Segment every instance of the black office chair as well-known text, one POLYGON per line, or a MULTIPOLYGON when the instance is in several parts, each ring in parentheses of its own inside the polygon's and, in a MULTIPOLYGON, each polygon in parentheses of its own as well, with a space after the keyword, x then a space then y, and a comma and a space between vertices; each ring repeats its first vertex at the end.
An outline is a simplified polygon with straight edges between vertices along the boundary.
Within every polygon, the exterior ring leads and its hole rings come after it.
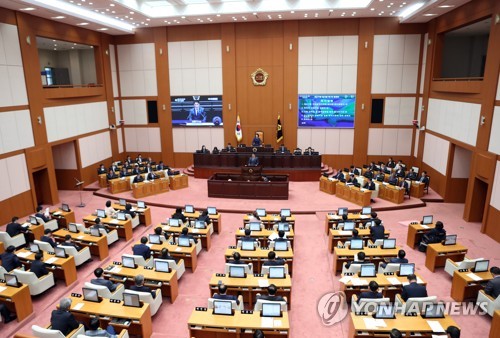
POLYGON ((429 189, 431 177, 430 176, 426 176, 428 177, 428 182, 425 184, 424 189, 424 193, 428 194, 429 193, 429 189))

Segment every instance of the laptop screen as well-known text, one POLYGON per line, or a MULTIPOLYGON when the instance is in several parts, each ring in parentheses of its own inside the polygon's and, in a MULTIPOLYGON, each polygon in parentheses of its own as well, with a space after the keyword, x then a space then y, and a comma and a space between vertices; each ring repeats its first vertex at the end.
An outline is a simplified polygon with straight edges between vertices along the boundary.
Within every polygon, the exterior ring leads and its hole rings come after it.
POLYGON ((158 272, 170 272, 169 266, 169 262, 164 260, 154 260, 155 266, 155 270, 158 272))
POLYGON ((178 245, 184 247, 189 247, 191 246, 189 238, 185 238, 179 237, 178 240, 178 245))
POLYGON ((135 259, 132 257, 130 257, 122 256, 122 265, 127 268, 135 268, 135 259))
POLYGON ((484 272, 488 271, 489 264, 489 260, 480 260, 475 262, 474 271, 475 272, 484 272))
POLYGON ((126 200, 124 199, 119 199, 119 205, 122 206, 126 206, 126 200))
POLYGON ((259 222, 249 222, 249 229, 252 231, 260 231, 261 229, 261 223, 259 222))
POLYGON ((348 221, 350 222, 345 222, 344 225, 343 230, 346 231, 350 231, 354 230, 355 226, 355 222, 352 222, 348 221))
POLYGON ((118 212, 117 215, 117 219, 120 221, 125 221, 126 219, 126 214, 122 212, 118 212))
POLYGON ((288 232, 289 230, 289 225, 288 223, 280 222, 278 224, 278 231, 283 231, 288 232))
POLYGON ((82 288, 83 293, 83 297, 85 301, 98 302, 99 302, 98 291, 94 289, 90 288, 82 288))
POLYGON ((288 249, 288 245, 287 241, 275 241, 274 244, 274 251, 287 251, 288 249))
POLYGON ((447 235, 443 244, 446 245, 454 245, 456 244, 457 236, 458 235, 447 235))
POLYGON ((105 218, 106 217, 105 210, 101 209, 97 209, 97 217, 101 218, 105 218))
POLYGON ((377 306, 377 310, 374 317, 377 319, 391 319, 395 317, 395 309, 393 305, 389 304, 380 304, 377 306))
POLYGON ((101 236, 100 232, 98 228, 91 228, 90 230, 90 234, 95 237, 99 237, 101 236))
POLYGON ((70 210, 69 205, 64 203, 63 202, 61 209, 65 212, 69 212, 70 210))
POLYGON ((245 278, 245 266, 243 265, 241 266, 230 266, 229 269, 229 277, 241 278, 245 278))
POLYGON ((142 209, 146 208, 145 202, 143 201, 137 201, 137 207, 142 209))
POLYGON ((197 229, 204 229, 206 228, 206 224, 205 221, 200 220, 196 220, 195 223, 194 227, 197 229))
POLYGON ((141 307, 140 302, 140 298, 138 294, 134 294, 125 292, 123 294, 124 306, 137 307, 141 307))
POLYGON ((185 205, 185 208, 184 209, 186 213, 194 213, 194 206, 192 205, 185 205))
POLYGON ((36 225, 38 224, 37 220, 35 216, 30 216, 30 222, 32 225, 36 225))
POLYGON ((402 276, 407 276, 413 274, 414 274, 415 266, 415 264, 413 263, 401 263, 399 267, 399 275, 402 276))
POLYGON ((362 215, 371 215, 372 209, 372 207, 368 206, 367 207, 363 207, 362 210, 362 215))
POLYGON ((216 215, 217 213, 216 207, 207 207, 207 211, 209 215, 216 215))
POLYGON ((269 278, 285 278, 285 268, 280 266, 281 267, 275 267, 271 266, 270 268, 269 266, 269 278))
POLYGON ((76 224, 74 223, 69 223, 68 226, 68 231, 73 233, 77 233, 79 232, 76 224))
POLYGON ((213 301, 214 307, 213 314, 224 315, 232 315, 232 303, 231 301, 223 300, 215 300, 213 301))
POLYGON ((180 225, 181 220, 172 218, 170 218, 169 221, 169 226, 172 226, 179 227, 180 225))
POLYGON ((376 272, 375 265, 373 264, 362 264, 361 266, 360 273, 360 277, 374 277, 376 276, 376 272))
POLYGON ((445 304, 441 303, 436 303, 438 304, 425 304, 423 317, 426 318, 444 318, 445 310, 445 304))
POLYGON ((265 217, 266 215, 266 210, 261 208, 257 208, 259 209, 256 209, 257 215, 260 217, 265 217))
POLYGON ((346 207, 342 208, 338 208, 337 215, 342 216, 345 214, 346 216, 348 213, 348 208, 344 208, 346 207))
POLYGON ((55 256, 61 258, 66 258, 65 248, 64 250, 64 248, 56 247, 55 250, 55 256))
POLYGON ((362 239, 351 239, 350 244, 350 249, 352 250, 356 250, 363 249, 363 246, 364 244, 362 239))
POLYGON ((262 309, 261 316, 264 317, 281 317, 281 305, 278 303, 273 303, 265 302, 263 303, 262 304, 262 309))
POLYGON ((30 251, 34 253, 38 253, 40 250, 38 245, 33 243, 31 243, 30 246, 30 251))
POLYGON ((13 274, 4 274, 4 277, 6 281, 6 285, 9 286, 14 287, 18 287, 18 283, 17 276, 16 276, 13 274))
POLYGON ((255 242, 253 241, 242 241, 241 244, 241 250, 249 251, 250 250, 255 250, 255 242))
POLYGON ((149 234, 149 243, 152 244, 161 244, 160 236, 155 234, 149 234))
POLYGON ((291 210, 289 209, 281 209, 280 214, 280 216, 285 217, 290 217, 291 215, 291 210))
POLYGON ((433 216, 431 215, 427 215, 429 216, 423 216, 422 223, 422 224, 426 225, 428 224, 432 224, 433 222, 433 216))
POLYGON ((384 239, 383 242, 383 249, 394 249, 396 246, 396 239, 384 239))

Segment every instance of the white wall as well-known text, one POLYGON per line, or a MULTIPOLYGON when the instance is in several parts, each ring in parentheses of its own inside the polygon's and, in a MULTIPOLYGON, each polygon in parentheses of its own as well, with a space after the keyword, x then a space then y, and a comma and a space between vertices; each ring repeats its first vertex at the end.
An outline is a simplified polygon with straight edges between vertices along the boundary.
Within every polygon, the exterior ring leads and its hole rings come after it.
POLYGON ((497 209, 498 210, 500 210, 500 161, 497 161, 496 169, 495 174, 493 185, 492 193, 490 201, 490 205, 497 209))
MULTIPOLYGON (((422 97, 420 97, 418 102, 417 115, 417 120, 419 123, 419 127, 422 127, 421 119, 422 107, 422 97)), ((419 144, 419 139, 421 131, 419 130, 417 130, 415 134, 415 140, 414 153, 414 157, 417 157, 419 144)))
POLYGON ((469 178, 472 155, 472 152, 459 146, 455 146, 454 158, 452 172, 452 178, 469 178))
POLYGON ((115 123, 117 125, 121 124, 120 123, 119 121, 122 119, 121 114, 120 104, 120 100, 114 100, 114 105, 115 123))
POLYGON ((51 142, 92 132, 103 129, 107 129, 109 125, 107 109, 107 104, 104 102, 96 102, 63 106, 51 107, 44 108, 45 123, 49 142, 51 142))
POLYGON ((3 107, 27 105, 28 103, 23 67, 17 28, 15 25, 0 23, 0 106, 3 107))
POLYGON ((494 109, 492 125, 490 137, 489 147, 488 151, 498 154, 500 154, 500 106, 495 106, 494 109))
MULTIPOLYGON (((160 128, 124 128, 125 138, 125 148, 127 152, 161 152, 161 145, 160 128)), ((175 140, 175 133, 174 138, 175 140)))
POLYGON ((75 147, 73 141, 65 143, 52 147, 52 151, 53 155, 55 169, 59 169, 72 170, 77 169, 77 163, 75 147))
POLYGON ((202 145, 211 150, 215 147, 221 148, 225 146, 224 141, 224 132, 222 128, 205 128, 190 127, 186 128, 172 128, 173 132, 174 152, 193 152, 198 149, 200 149, 202 145))
POLYGON ((148 123, 147 108, 147 104, 146 100, 142 99, 143 100, 121 100, 122 104, 122 111, 123 117, 126 125, 147 125, 148 123))
POLYGON ((427 51, 428 41, 428 33, 426 33, 424 37, 423 53, 422 62, 421 72, 420 87, 420 94, 423 94, 425 78, 426 62, 427 51))
POLYGON ((340 155, 342 154, 349 155, 353 154, 354 129, 335 129, 331 128, 325 129, 299 128, 297 133, 297 144, 299 148, 304 149, 311 147, 322 154, 329 154, 340 155))
POLYGON ((416 97, 386 97, 384 101, 384 125, 403 125, 407 126, 412 125, 412 121, 414 117, 415 105, 416 97))
POLYGON ((196 41, 169 42, 168 47, 169 69, 170 95, 174 96, 189 95, 220 95, 223 93, 222 80, 222 61, 221 40, 202 40, 196 41))
POLYGON ((2 201, 26 191, 30 190, 30 186, 25 156, 23 153, 18 155, 6 158, 0 160, 0 201, 2 201))
POLYGON ((34 141, 30 114, 29 110, 21 110, 17 111, 0 112, 0 154, 2 154, 34 146, 34 141))
POLYGON ((111 157, 112 155, 110 137, 110 131, 105 132, 78 139, 80 152, 80 157, 82 168, 84 168, 106 159, 111 157))
POLYGON ((442 139, 431 134, 427 133, 425 139, 424 146, 423 161, 430 166, 445 176, 446 174, 450 142, 442 139))
POLYGON ((429 99, 427 114, 427 124, 426 128, 433 131, 474 146, 476 145, 481 105, 472 103, 435 99, 429 99))
POLYGON ((497 85, 497 89, 496 100, 500 100, 500 74, 499 77, 497 85))
POLYGON ((412 135, 412 129, 404 128, 406 129, 384 128, 370 128, 369 132, 368 155, 390 155, 409 156, 411 155, 412 135))
POLYGON ((117 132, 118 142, 118 153, 120 154, 124 151, 123 142, 123 128, 119 128, 115 131, 117 132))
POLYGON ((157 96, 157 83, 156 74, 155 51, 153 42, 152 43, 139 44, 118 45, 118 55, 119 71, 121 94, 122 97, 131 96, 157 96))
POLYGON ((373 70, 372 75, 372 93, 415 93, 417 90, 417 85, 420 43, 420 35, 413 34, 411 35, 375 35, 374 40, 373 70))
POLYGON ((118 82, 117 77, 118 79, 117 72, 116 59, 115 46, 113 45, 109 45, 109 54, 111 69, 112 80, 113 94, 114 97, 120 97, 119 93, 118 82))

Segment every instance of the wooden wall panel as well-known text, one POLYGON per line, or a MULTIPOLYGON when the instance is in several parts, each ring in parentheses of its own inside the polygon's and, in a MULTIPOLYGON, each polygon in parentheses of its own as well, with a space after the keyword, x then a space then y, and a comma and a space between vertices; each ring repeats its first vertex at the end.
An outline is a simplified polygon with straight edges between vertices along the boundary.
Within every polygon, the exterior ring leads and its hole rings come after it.
POLYGON ((6 212, 0 213, 0 224, 10 223, 12 217, 15 216, 22 217, 31 213, 35 212, 35 204, 33 201, 31 191, 28 191, 12 197, 6 200, 0 201, 0 208, 6 212))
POLYGON ((446 193, 446 184, 447 180, 445 175, 443 175, 436 170, 429 166, 423 162, 422 163, 421 167, 420 165, 420 170, 423 171, 427 171, 428 177, 429 175, 431 179, 430 182, 430 187, 438 194, 443 197, 445 197, 446 193))
POLYGON ((351 35, 357 35, 358 33, 360 19, 342 19, 338 20, 298 20, 298 32, 299 36, 303 37, 308 36, 329 36, 336 35, 340 36, 351 35))
POLYGON ((499 210, 495 208, 490 205, 488 208, 487 216, 484 222, 484 227, 483 229, 486 234, 500 243, 500 224, 498 221, 500 218, 500 210, 499 210))
MULTIPOLYGON (((77 169, 72 170, 64 169, 55 169, 55 172, 57 184, 57 188, 60 190, 77 190, 75 187, 76 182, 74 178, 80 179, 80 176, 77 169)), ((97 174, 96 177, 97 179, 97 174)), ((94 181, 90 182, 91 183, 94 181)))
POLYGON ((466 195, 468 183, 468 179, 452 178, 447 185, 445 197, 445 202, 450 203, 461 203, 465 202, 466 195))
MULTIPOLYGON (((175 167, 178 168, 185 168, 193 164, 193 154, 191 153, 174 153, 174 159, 175 167)), ((165 163, 168 164, 170 163, 165 163)))
POLYGON ((353 165, 353 155, 322 155, 322 162, 335 169, 338 169, 349 168, 352 163, 353 165))
POLYGON ((286 21, 284 24, 284 39, 283 48, 284 58, 283 63, 284 69, 283 98, 284 96, 283 109, 284 109, 281 113, 281 120, 283 133, 284 137, 283 142, 289 149, 293 149, 297 147, 298 104, 298 39, 299 21, 286 21))
POLYGON ((224 132, 224 141, 226 145, 229 141, 233 145, 237 143, 235 135, 235 127, 238 111, 236 87, 236 55, 235 24, 227 23, 221 25, 222 68, 223 86, 223 110, 224 132))
POLYGON ((176 41, 185 41, 208 40, 220 40, 222 35, 221 30, 222 26, 228 24, 208 24, 206 25, 196 25, 170 26, 166 29, 168 29, 168 33, 169 41, 173 42, 176 41))
POLYGON ((2 8, 0 8, 0 22, 15 25, 16 23, 16 15, 14 11, 8 9, 2 8))

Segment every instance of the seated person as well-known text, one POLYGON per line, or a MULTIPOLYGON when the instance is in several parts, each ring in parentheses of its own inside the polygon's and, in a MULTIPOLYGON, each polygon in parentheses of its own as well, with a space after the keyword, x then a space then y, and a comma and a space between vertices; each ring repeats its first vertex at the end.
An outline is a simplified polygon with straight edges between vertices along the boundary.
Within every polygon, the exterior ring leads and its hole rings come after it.
POLYGON ((231 144, 229 141, 227 145, 224 149, 229 152, 235 152, 236 150, 231 144))
POLYGON ((119 170, 118 166, 114 163, 113 162, 109 169, 113 170, 114 172, 119 171, 119 170))
POLYGON ((169 254, 169 250, 166 248, 162 248, 162 249, 158 258, 161 259, 170 260, 174 260, 177 264, 178 262, 180 260, 174 257, 169 254))
POLYGON ((111 169, 109 169, 109 171, 106 177, 107 177, 107 181, 108 180, 116 179, 118 177, 115 172, 111 169))
POLYGON ((101 222, 100 218, 96 218, 95 220, 95 224, 91 226, 91 228, 96 229, 102 229, 107 233, 109 232, 108 228, 104 225, 101 222))
POLYGON ((73 330, 79 327, 79 322, 75 318, 73 314, 69 311, 71 306, 72 300, 69 298, 62 298, 59 304, 59 308, 52 311, 51 316, 50 322, 52 330, 59 330, 65 337, 73 330))
POLYGON ((397 165, 396 164, 392 157, 390 157, 388 162, 387 163, 387 167, 392 168, 393 168, 397 165))
POLYGON ((73 247, 78 251, 82 250, 82 249, 78 244, 74 243, 70 234, 67 234, 64 239, 64 240, 60 245, 60 246, 64 246, 73 247))
POLYGON ((173 214, 172 214, 171 218, 175 219, 179 219, 182 220, 182 223, 186 223, 187 221, 187 219, 185 215, 183 214, 182 209, 183 208, 176 208, 176 212, 173 214))
POLYGON ((429 182, 429 177, 427 176, 427 172, 425 171, 423 171, 421 176, 418 180, 418 182, 422 183, 427 185, 429 182))
POLYGON ((45 229, 44 231, 44 235, 42 236, 40 240, 43 242, 45 242, 50 244, 52 248, 55 248, 56 246, 56 244, 53 239, 52 230, 50 229, 45 229))
POLYGON ((135 218, 136 216, 136 212, 134 211, 132 211, 132 205, 129 203, 128 202, 125 206, 125 210, 123 212, 126 214, 128 214, 132 217, 130 218, 135 218))
POLYGON ((336 174, 331 177, 335 179, 341 180, 345 178, 344 173, 343 173, 341 168, 339 168, 336 173, 336 174))
POLYGON ((112 202, 109 200, 107 200, 105 206, 105 214, 110 217, 115 216, 117 214, 117 210, 115 210, 112 206, 112 202))
POLYGON ((189 234, 189 229, 186 227, 184 227, 181 232, 181 235, 179 235, 179 238, 188 238, 189 240, 193 240, 196 245, 198 243, 198 239, 195 237, 189 234))
POLYGON ((376 181, 381 182, 383 182, 385 179, 385 173, 381 171, 376 175, 376 178, 375 176, 376 181))
POLYGON ((252 153, 251 157, 248 160, 248 161, 247 165, 250 166, 257 166, 259 165, 259 161, 258 157, 256 157, 255 153, 252 153))
MULTIPOLYGON (((162 228, 158 226, 154 230, 154 234, 159 236, 163 236, 164 236, 166 240, 167 237, 165 233, 164 233, 162 228)), ((160 237, 160 241, 162 241, 161 238, 162 237, 160 237)))
POLYGON ((347 240, 350 241, 354 239, 362 239, 359 235, 359 231, 357 229, 353 229, 352 233, 352 237, 351 237, 347 240))
POLYGON ((450 326, 446 329, 447 337, 450 338, 460 338, 460 329, 455 326, 450 326))
POLYGON ((385 237, 385 229, 380 219, 377 219, 374 221, 375 225, 370 228, 370 231, 371 239, 374 243, 377 239, 384 239, 385 237))
POLYGON ((156 292, 151 290, 149 287, 144 286, 144 276, 141 274, 137 274, 134 279, 135 285, 130 286, 130 288, 129 289, 133 291, 143 292, 147 292, 151 293, 152 297, 155 298, 156 294, 156 292))
POLYGON ((124 168, 123 166, 120 172, 120 178, 123 178, 129 176, 129 174, 127 169, 124 165, 124 168))
MULTIPOLYGON (((406 252, 402 249, 401 248, 398 252, 398 257, 396 258, 390 258, 388 263, 397 264, 408 263, 408 259, 405 258, 406 254, 406 252)), ((384 269, 387 265, 387 263, 382 263, 381 265, 384 269)))
POLYGON ((390 332, 389 338, 403 338, 403 336, 401 332, 397 329, 392 329, 390 332))
POLYGON ((495 299, 500 295, 500 268, 494 266, 490 268, 490 272, 492 273, 493 277, 486 285, 484 290, 486 294, 490 296, 495 299))
POLYGON ((371 178, 368 178, 366 183, 364 184, 363 188, 369 190, 373 190, 371 191, 375 190, 375 184, 372 180, 371 178))
POLYGON ((407 174, 406 173, 405 179, 413 181, 417 179, 417 175, 414 170, 413 168, 411 169, 410 170, 407 174))
POLYGON ((6 232, 10 235, 8 236, 12 237, 16 236, 22 233, 26 233, 27 229, 23 228, 22 225, 17 222, 19 218, 15 216, 13 218, 12 216, 11 222, 6 227, 6 232))
POLYGON ((142 238, 141 236, 140 244, 137 244, 133 246, 133 254, 136 255, 143 256, 145 260, 148 260, 151 256, 151 249, 146 245, 148 241, 148 237, 143 236, 142 238))
POLYGON ((114 292, 116 289, 118 285, 114 283, 109 280, 102 278, 104 271, 103 269, 99 267, 94 270, 94 274, 96 278, 92 279, 91 278, 91 283, 97 285, 104 286, 108 288, 110 292, 114 292))
POLYGON ((260 217, 257 212, 258 211, 253 211, 251 215, 249 217, 249 222, 259 222, 261 221, 260 217))
POLYGON ((373 161, 369 164, 368 168, 370 171, 374 171, 378 170, 378 168, 373 161))
POLYGON ((200 154, 201 153, 209 154, 211 152, 205 147, 207 146, 203 145, 202 146, 200 150, 200 154))
POLYGON ((89 325, 89 329, 85 331, 85 336, 96 337, 116 338, 117 336, 113 326, 109 325, 107 326, 106 330, 102 329, 100 329, 100 322, 98 317, 91 317, 89 325))
POLYGON ((285 265, 285 260, 281 258, 277 257, 276 253, 274 251, 270 251, 268 254, 268 260, 263 263, 263 266, 281 266, 285 265))
POLYGON ((141 174, 141 170, 139 166, 139 164, 135 163, 131 174, 133 175, 137 175, 141 174))
POLYGON ((221 283, 222 284, 218 284, 218 293, 212 295, 212 299, 229 300, 236 301, 236 304, 239 305, 239 301, 237 296, 233 295, 228 295, 226 294, 227 290, 227 286, 221 283))
POLYGON ((285 227, 288 226, 288 229, 292 229, 292 225, 291 224, 287 222, 287 217, 285 216, 281 216, 280 219, 280 221, 274 224, 273 227, 274 230, 278 230, 278 224, 281 223, 285 224, 285 227))
POLYGON ((253 242, 257 240, 251 236, 251 230, 248 228, 247 227, 244 231, 245 236, 241 237, 240 240, 243 241, 248 241, 253 242))
POLYGON ((410 192, 410 187, 409 183, 405 180, 402 180, 400 184, 400 187, 404 189, 406 194, 409 194, 410 192))
POLYGON ((397 177, 399 177, 404 178, 405 176, 405 171, 403 167, 401 165, 396 171, 396 173, 395 171, 397 177))
POLYGON ((152 173, 153 171, 153 169, 150 163, 147 163, 147 164, 144 170, 144 173, 152 173))
POLYGON ((234 258, 226 262, 230 264, 241 264, 243 265, 248 263, 244 263, 246 262, 241 261, 241 256, 239 252, 233 252, 233 253, 232 257, 234 258))
POLYGON ((35 260, 31 262, 30 271, 34 273, 39 278, 48 274, 49 272, 46 268, 44 263, 43 262, 43 253, 38 251, 35 255, 35 260))
POLYGON ((379 286, 377 282, 375 281, 370 281, 369 285, 369 291, 365 291, 360 293, 358 297, 358 304, 361 299, 365 298, 366 299, 376 299, 383 298, 382 293, 378 292, 379 286))
POLYGON ((129 154, 124 162, 124 166, 129 167, 133 164, 133 160, 132 160, 130 155, 129 154))
POLYGON ((444 225, 441 221, 437 221, 435 225, 435 228, 430 230, 430 231, 423 236, 422 241, 425 244, 439 243, 443 241, 446 237, 446 230, 444 229, 444 225))
POLYGON ((144 181, 144 179, 142 175, 138 173, 138 175, 137 173, 133 180, 133 183, 139 183, 144 181))
POLYGON ((407 301, 409 297, 410 298, 415 298, 428 297, 428 292, 427 294, 426 286, 417 283, 417 278, 415 274, 411 274, 407 276, 407 277, 409 284, 405 286, 403 286, 403 288, 401 296, 404 301, 407 301))
POLYGON ((347 262, 345 267, 346 267, 347 270, 352 264, 362 264, 366 263, 365 260, 365 253, 362 251, 361 251, 356 255, 355 256, 355 260, 350 262, 347 262))
POLYGON ((206 210, 204 210, 200 215, 197 220, 203 221, 208 225, 212 224, 211 223, 211 220, 208 214, 208 211, 206 210))
POLYGON ((363 176, 371 180, 373 177, 373 172, 369 167, 364 174, 363 176))
POLYGON ((282 153, 280 154, 288 153, 288 152, 287 148, 283 145, 281 145, 281 147, 280 145, 276 151, 276 153, 282 153))
POLYGON ((146 176, 146 180, 152 181, 151 180, 159 179, 161 177, 155 174, 155 173, 151 171, 152 172, 149 172, 146 176))
POLYGON ((100 164, 99 168, 97 170, 98 175, 102 174, 106 174, 107 172, 106 168, 105 168, 104 164, 100 164))
POLYGON ((214 147, 212 153, 213 154, 219 154, 220 152, 218 148, 216 147, 214 147))
POLYGON ((351 174, 351 173, 356 176, 359 175, 360 175, 360 173, 358 169, 353 166, 355 165, 351 165, 349 170, 349 174, 351 174))
POLYGON ((388 179, 388 183, 392 185, 397 185, 398 183, 398 178, 396 176, 395 172, 392 172, 388 179))
POLYGON ((16 314, 12 313, 11 312, 4 304, 0 304, 0 314, 2 318, 0 318, 1 319, 0 322, 2 321, 6 324, 16 319, 17 318, 16 314))
POLYGON ((135 162, 140 165, 140 163, 141 165, 143 161, 141 153, 140 155, 139 153, 135 161, 135 162))
POLYGON ((252 146, 255 147, 261 146, 262 142, 258 134, 256 133, 252 141, 252 146))
POLYGON ((263 295, 257 294, 256 298, 257 300, 260 299, 270 301, 286 301, 282 296, 278 296, 276 295, 277 291, 277 288, 275 284, 270 284, 267 288, 268 295, 263 295))
POLYGON ((278 233, 278 238, 275 238, 274 241, 277 242, 285 242, 287 241, 285 231, 281 230, 279 230, 278 233))
POLYGON ((159 161, 159 163, 157 164, 155 169, 158 171, 167 169, 168 168, 164 165, 163 161, 159 161))
POLYGON ((49 222, 51 219, 50 214, 45 215, 47 214, 42 213, 43 207, 39 205, 36 210, 35 218, 36 217, 37 217, 41 219, 45 222, 49 222))

